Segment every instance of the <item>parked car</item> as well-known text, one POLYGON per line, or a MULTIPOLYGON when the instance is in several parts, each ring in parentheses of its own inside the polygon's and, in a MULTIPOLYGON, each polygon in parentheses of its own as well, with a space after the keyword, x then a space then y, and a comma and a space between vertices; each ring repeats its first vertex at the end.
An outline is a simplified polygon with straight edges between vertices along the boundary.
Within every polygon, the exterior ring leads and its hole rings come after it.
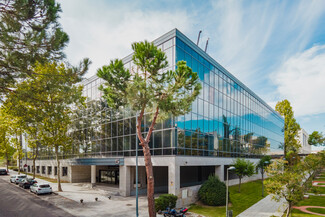
POLYGON ((50 187, 50 185, 46 183, 36 183, 30 186, 30 192, 32 192, 38 195, 41 194, 51 194, 52 192, 52 187, 50 187))
POLYGON ((38 182, 34 179, 32 178, 26 178, 22 180, 19 184, 19 186, 25 189, 31 188, 30 187, 30 186, 38 182))
POLYGON ((17 175, 14 175, 10 177, 10 183, 15 183, 15 182, 17 175))
POLYGON ((27 178, 27 175, 17 175, 15 181, 15 183, 16 185, 20 183, 23 179, 27 178))
POLYGON ((0 175, 8 175, 8 171, 5 169, 0 169, 0 175))

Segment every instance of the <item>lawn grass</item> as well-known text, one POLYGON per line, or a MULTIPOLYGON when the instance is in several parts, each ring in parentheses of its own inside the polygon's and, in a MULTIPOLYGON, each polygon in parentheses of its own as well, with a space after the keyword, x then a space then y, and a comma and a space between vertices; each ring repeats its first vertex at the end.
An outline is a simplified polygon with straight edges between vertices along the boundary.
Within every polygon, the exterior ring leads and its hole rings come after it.
POLYGON ((315 178, 314 181, 325 181, 325 178, 315 178))
MULTIPOLYGON (((262 185, 261 180, 260 180, 250 182, 241 184, 241 193, 238 193, 238 185, 231 186, 229 187, 230 197, 230 203, 229 209, 233 211, 233 217, 239 214, 257 202, 262 199, 262 185)), ((209 217, 222 216, 226 216, 226 206, 219 207, 199 205, 200 204, 195 204, 190 207, 189 211, 209 217)), ((264 196, 267 196, 267 193, 265 191, 264 196)))
MULTIPOLYGON (((54 179, 42 176, 36 174, 35 177, 36 178, 38 178, 44 180, 48 182, 55 183, 57 183, 57 179, 54 179)), ((69 182, 61 180, 61 183, 69 183, 69 182)), ((27 175, 32 176, 33 176, 33 173, 27 173, 27 175)))
MULTIPOLYGON (((311 196, 307 199, 305 199, 297 203, 295 206, 325 206, 325 197, 323 196, 311 196)), ((296 209, 292 209, 292 217, 305 217, 314 216, 316 215, 309 214, 302 212, 301 211, 296 209)))
POLYGON ((325 209, 319 208, 307 208, 307 210, 313 212, 323 214, 325 214, 325 209))

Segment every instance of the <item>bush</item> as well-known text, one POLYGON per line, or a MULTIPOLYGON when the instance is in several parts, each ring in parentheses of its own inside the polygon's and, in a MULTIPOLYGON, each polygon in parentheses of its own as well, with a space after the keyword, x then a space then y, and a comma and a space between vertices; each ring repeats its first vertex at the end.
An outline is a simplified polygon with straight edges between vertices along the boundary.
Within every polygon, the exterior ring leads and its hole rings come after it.
POLYGON ((159 197, 155 199, 155 206, 156 212, 160 210, 166 210, 167 207, 172 208, 170 209, 175 208, 178 197, 172 194, 163 194, 159 196, 159 197))
POLYGON ((218 206, 225 205, 226 203, 226 187, 225 183, 221 182, 219 178, 216 176, 209 176, 208 180, 202 184, 202 185, 199 190, 198 194, 199 198, 204 204, 212 206, 218 206))

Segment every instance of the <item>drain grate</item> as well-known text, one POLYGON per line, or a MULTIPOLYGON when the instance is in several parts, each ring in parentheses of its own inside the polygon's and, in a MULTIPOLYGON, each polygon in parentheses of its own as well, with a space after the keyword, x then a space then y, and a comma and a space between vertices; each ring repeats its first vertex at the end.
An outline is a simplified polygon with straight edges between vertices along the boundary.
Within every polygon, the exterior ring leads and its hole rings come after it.
POLYGON ((126 206, 132 206, 132 204, 126 204, 126 206))

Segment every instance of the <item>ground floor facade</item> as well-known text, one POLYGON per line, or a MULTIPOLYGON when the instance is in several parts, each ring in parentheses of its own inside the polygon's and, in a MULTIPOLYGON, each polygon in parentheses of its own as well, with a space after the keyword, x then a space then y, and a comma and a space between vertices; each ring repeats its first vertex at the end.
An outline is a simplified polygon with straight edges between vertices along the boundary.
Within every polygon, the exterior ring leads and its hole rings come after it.
MULTIPOLYGON (((152 156, 155 184, 155 193, 168 193, 178 196, 177 206, 183 206, 191 204, 197 200, 197 193, 202 183, 207 179, 209 175, 217 175, 221 181, 226 181, 227 177, 226 173, 227 169, 233 162, 236 158, 207 157, 171 156, 152 156)), ((117 157, 115 158, 85 158, 65 159, 60 161, 60 170, 61 180, 73 183, 91 183, 92 187, 97 184, 106 185, 116 188, 120 195, 125 196, 130 196, 135 195, 136 184, 138 186, 139 194, 146 194, 146 175, 144 157, 138 157, 138 183, 136 181, 136 157, 117 157)), ((36 174, 51 178, 56 178, 58 172, 57 165, 55 160, 37 160, 35 163, 36 174)), ((33 163, 30 159, 22 163, 28 173, 33 171, 33 163)), ((234 174, 229 174, 229 185, 237 184, 239 181, 234 174)), ((249 178, 245 178, 242 182, 253 180, 261 178, 259 173, 249 178)), ((254 163, 258 163, 259 159, 248 159, 254 163)))

